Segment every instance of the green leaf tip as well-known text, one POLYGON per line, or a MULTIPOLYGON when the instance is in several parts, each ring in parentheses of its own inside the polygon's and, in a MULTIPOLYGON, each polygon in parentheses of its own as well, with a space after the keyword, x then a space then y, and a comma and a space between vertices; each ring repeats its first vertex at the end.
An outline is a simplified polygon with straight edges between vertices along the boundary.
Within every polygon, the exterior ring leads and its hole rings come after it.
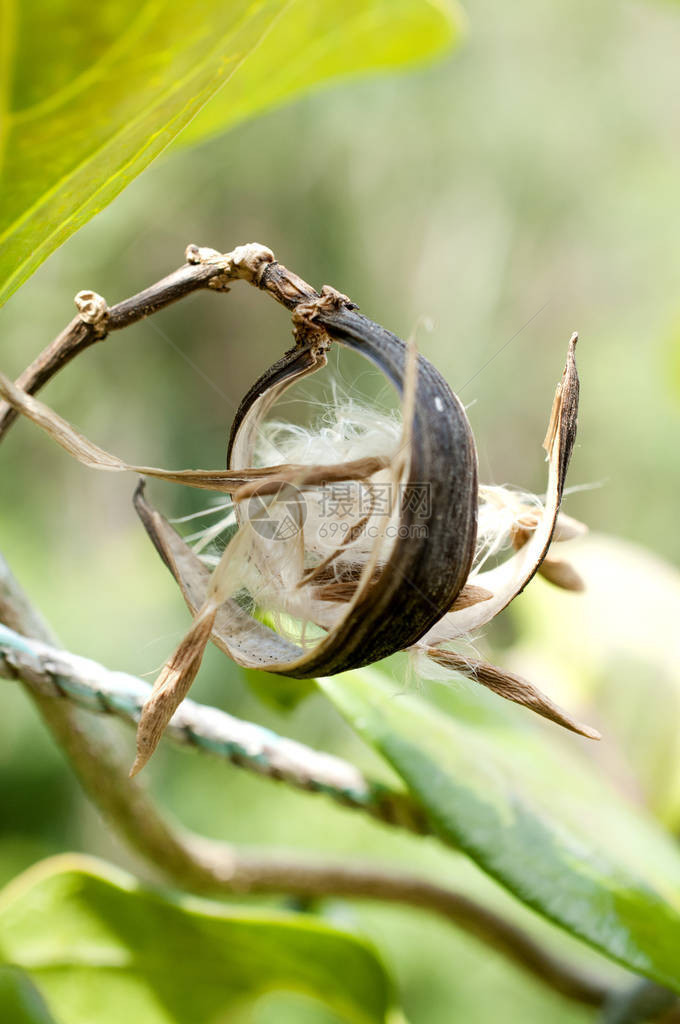
MULTIPOLYGON (((370 944, 315 917, 261 908, 233 907, 203 899, 172 895, 146 887, 125 872, 89 857, 70 855, 48 859, 16 879, 0 894, 0 950, 19 972, 23 986, 35 986, 35 999, 43 1000, 60 1024, 117 1024, 133 1006, 135 1018, 150 1024, 192 1024, 196 1021, 223 1019, 233 1010, 273 990, 295 991, 319 1000, 351 1024, 388 1024, 392 1010, 392 985, 370 944)), ((50 1016, 17 1018, 23 1024, 52 1024, 50 1016)))
POLYGON ((102 209, 185 129, 185 142, 195 142, 305 91, 321 81, 350 74, 407 65, 441 52, 457 38, 463 19, 451 0, 267 0, 254 5, 243 0, 201 0, 192 6, 163 0, 149 6, 122 0, 105 15, 82 0, 73 0, 49 10, 37 0, 5 7, 7 24, 0 22, 0 305, 75 231, 102 209))

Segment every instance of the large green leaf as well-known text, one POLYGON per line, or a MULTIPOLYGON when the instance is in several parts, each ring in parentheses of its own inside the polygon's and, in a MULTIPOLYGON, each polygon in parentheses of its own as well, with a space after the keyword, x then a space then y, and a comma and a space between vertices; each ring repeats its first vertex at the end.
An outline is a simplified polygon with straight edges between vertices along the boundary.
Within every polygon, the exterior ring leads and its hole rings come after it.
POLYGON ((454 36, 457 22, 451 0, 195 0, 190 4, 165 0, 126 0, 94 5, 84 0, 22 0, 0 0, 0 305, 53 250, 124 188, 192 119, 219 89, 219 99, 192 130, 192 139, 216 131, 332 75, 409 62, 442 49, 454 36))
MULTIPOLYGON (((15 880, 0 896, 0 958, 28 972, 60 1024, 120 1024, 125 1021, 149 1024, 211 1024, 270 990, 294 990, 320 1000, 351 1024, 375 1024, 389 1017, 390 987, 383 968, 370 948, 355 937, 312 918, 251 909, 235 910, 219 904, 183 898, 171 899, 143 887, 130 876, 86 857, 62 857, 47 861, 15 880)), ((3 1022, 13 1019, 1 1014, 3 1022)))
POLYGON ((654 554, 625 540, 592 534, 570 545, 569 560, 586 582, 586 590, 577 597, 538 579, 526 591, 521 601, 513 605, 513 620, 522 637, 513 649, 513 666, 523 673, 543 677, 561 705, 576 703, 581 717, 606 731, 607 749, 613 754, 602 766, 618 779, 627 771, 649 807, 672 832, 680 829, 680 739, 677 726, 680 715, 680 635, 677 631, 677 610, 680 606, 680 572, 654 554), (546 652, 549 656, 541 660, 539 652, 546 652))
POLYGON ((188 127, 181 140, 187 142, 214 134, 228 124, 247 117, 251 111, 288 99, 322 80, 373 69, 384 69, 417 61, 449 45, 460 33, 463 17, 454 0, 427 2, 420 0, 334 0, 290 0, 285 11, 254 53, 236 71, 227 90, 223 90, 188 127))
POLYGON ((626 802, 602 780, 578 749, 585 741, 560 736, 555 727, 538 728, 527 722, 527 713, 504 705, 480 689, 451 686, 445 693, 445 711, 397 688, 376 670, 364 670, 321 680, 319 685, 352 725, 393 766, 429 813, 433 826, 443 839, 463 849, 483 868, 527 904, 628 967, 680 991, 680 852, 673 841, 640 811, 626 802))
POLYGON ((0 966, 0 1019, 7 1024, 56 1024, 55 1020, 46 1007, 44 1001, 26 973, 15 967, 7 966, 0 966))

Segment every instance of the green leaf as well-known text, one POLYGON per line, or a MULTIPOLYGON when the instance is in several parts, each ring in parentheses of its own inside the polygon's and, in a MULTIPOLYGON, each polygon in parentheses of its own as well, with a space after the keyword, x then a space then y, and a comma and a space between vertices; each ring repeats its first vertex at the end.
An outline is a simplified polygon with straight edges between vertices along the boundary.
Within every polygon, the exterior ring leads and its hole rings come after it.
POLYGON ((576 705, 583 720, 605 723, 607 746, 611 754, 602 767, 620 779, 622 770, 630 772, 647 805, 671 832, 680 829, 680 748, 677 725, 680 714, 680 635, 677 629, 677 610, 680 606, 680 571, 647 550, 627 541, 595 534, 570 543, 568 558, 586 583, 586 590, 575 599, 573 595, 537 579, 512 608, 513 622, 520 632, 520 643, 513 648, 513 661, 523 673, 522 661, 537 662, 537 652, 550 652, 544 668, 540 661, 531 672, 553 686, 559 704, 576 705), (653 609, 651 614, 641 614, 641 609, 653 609))
POLYGON ((244 681, 255 696, 265 705, 272 708, 281 713, 292 712, 307 697, 316 690, 314 680, 300 680, 289 677, 266 672, 258 669, 241 669, 244 681))
POLYGON ((586 741, 561 736, 555 727, 540 728, 527 722, 527 712, 502 706, 500 698, 453 683, 444 693, 447 713, 389 683, 384 675, 369 669, 320 680, 321 688, 362 737, 386 758, 429 814, 433 827, 443 839, 464 850, 484 869, 528 905, 629 968, 680 992, 680 852, 673 841, 639 810, 628 804, 598 776, 579 749, 586 741))
POLYGON ((166 0, 126 0, 94 6, 84 0, 22 0, 0 0, 0 305, 52 251, 120 192, 192 119, 219 89, 219 98, 192 129, 191 140, 222 129, 327 77, 408 62, 441 50, 454 36, 458 20, 448 0, 200 0, 187 4, 166 0))
POLYGON ((417 0, 346 0, 340 2, 292 0, 255 52, 235 73, 228 90, 223 90, 188 127, 181 141, 186 142, 216 134, 227 125, 246 118, 251 112, 289 99, 321 81, 378 69, 386 69, 419 61, 449 46, 460 33, 464 18, 454 1, 436 2, 417 0), (307 45, 300 46, 301 38, 307 45))
MULTIPOLYGON (((265 705, 283 714, 291 712, 316 690, 315 680, 297 679, 268 672, 258 669, 241 668, 240 672, 245 683, 254 695, 265 705)), ((276 631, 277 623, 267 611, 261 608, 256 608, 253 613, 256 619, 276 631)))
POLYGON ((308 916, 234 908, 211 902, 165 896, 143 887, 131 876, 89 858, 73 856, 53 858, 24 873, 0 894, 0 954, 4 960, 28 972, 60 1024, 119 1024, 126 1021, 148 1024, 211 1024, 270 990, 295 990, 322 1001, 344 1020, 358 1024, 385 1022, 392 994, 386 974, 371 948, 355 937, 308 916))
POLYGON ((22 971, 14 967, 0 966, 0 1019, 7 1024, 57 1024, 54 1017, 49 1012, 40 994, 26 974, 22 971))

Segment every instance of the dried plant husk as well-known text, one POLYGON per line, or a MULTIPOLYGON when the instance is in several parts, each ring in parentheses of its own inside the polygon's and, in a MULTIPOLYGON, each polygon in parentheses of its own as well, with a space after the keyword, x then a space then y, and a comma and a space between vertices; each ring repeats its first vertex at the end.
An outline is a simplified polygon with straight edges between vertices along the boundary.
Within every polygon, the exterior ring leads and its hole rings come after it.
MULTIPOLYGON (((497 567, 487 571, 472 572, 468 584, 480 587, 492 594, 488 600, 465 607, 451 610, 423 640, 431 645, 469 635, 488 623, 522 591, 540 568, 547 556, 557 524, 567 471, 576 436, 579 390, 579 381, 575 359, 576 333, 570 339, 564 371, 556 390, 544 444, 548 462, 548 482, 545 503, 539 514, 535 515, 535 524, 527 539, 511 557, 497 567)), ((572 521, 565 526, 567 531, 572 521)))
MULTIPOLYGON (((259 426, 274 402, 295 380, 324 364, 328 336, 357 349, 373 360, 404 396, 402 449, 392 465, 393 479, 412 484, 427 482, 432 490, 431 517, 426 538, 408 535, 393 545, 386 563, 378 565, 377 548, 359 576, 337 577, 338 562, 333 577, 316 588, 318 600, 347 604, 346 611, 311 652, 303 649, 259 623, 248 629, 248 616, 233 602, 221 609, 221 620, 215 619, 212 639, 237 662, 300 678, 332 674, 367 664, 402 649, 422 650, 436 663, 479 682, 498 694, 582 735, 597 739, 600 734, 571 717, 526 679, 480 661, 474 662, 442 647, 442 642, 466 634, 487 622, 512 601, 545 562, 556 529, 562 539, 572 535, 578 524, 557 524, 567 469, 575 440, 579 385, 574 355, 576 335, 570 341, 564 373, 556 391, 544 445, 549 463, 547 499, 509 560, 494 570, 470 574, 476 538, 477 479, 474 443, 464 411, 434 367, 389 332, 356 313, 332 294, 313 305, 314 329, 324 326, 302 360, 296 348, 290 351, 254 384, 239 408, 230 436, 228 465, 235 473, 252 462, 259 426)), ((194 612, 201 608, 207 584, 205 570, 173 529, 137 497, 137 508, 194 612)), ((577 580, 559 559, 549 558, 546 569, 559 585, 577 588, 577 580)), ((299 579, 307 584, 341 553, 340 549, 299 579)), ((412 524, 408 508, 400 509, 400 524, 412 524)))
MULTIPOLYGON (((408 436, 402 442, 401 454, 408 463, 402 483, 403 493, 413 493, 413 488, 427 488, 430 507, 426 516, 420 516, 404 502, 399 513, 398 536, 377 579, 365 572, 340 624, 310 652, 295 662, 269 669, 302 678, 339 672, 371 663, 413 644, 449 609, 464 586, 471 567, 476 538, 477 468, 474 441, 464 408, 436 369, 419 354, 414 361, 414 383, 410 409, 405 408, 403 420, 408 436)), ((406 345, 395 335, 340 302, 322 304, 314 319, 331 338, 361 353, 374 362, 403 397, 408 362, 406 345)), ((300 374, 290 368, 297 358, 294 351, 261 377, 244 399, 235 418, 228 449, 229 467, 238 473, 240 465, 252 463, 258 427, 273 402, 300 374)))
POLYGON ((532 683, 523 677, 480 660, 467 658, 457 652, 442 648, 425 648, 425 652, 435 663, 479 683, 505 699, 529 709, 541 716, 571 731, 591 739, 601 739, 598 731, 576 720, 566 711, 557 705, 532 683))
MULTIPOLYGON (((239 525, 214 571, 210 571, 172 526, 147 502, 142 485, 134 496, 137 511, 166 565, 175 577, 194 616, 193 625, 162 670, 141 717, 135 773, 148 760, 168 720, 191 686, 210 638, 240 665, 304 679, 368 665, 399 650, 414 650, 575 731, 595 737, 595 731, 575 721, 527 681, 482 662, 472 662, 442 645, 477 630, 504 609, 538 571, 561 588, 580 589, 583 583, 568 562, 548 552, 551 544, 581 532, 580 525, 558 513, 575 436, 579 386, 574 356, 575 334, 570 341, 565 370, 556 394, 544 447, 549 461, 547 496, 540 512, 531 504, 516 517, 510 537, 516 553, 494 569, 472 568, 475 555, 479 493, 475 445, 465 411, 435 367, 392 333, 360 314, 347 297, 326 286, 319 293, 280 264, 268 248, 253 243, 224 254, 190 245, 185 267, 111 310, 101 299, 104 318, 88 336, 87 345, 202 286, 225 292, 234 280, 245 279, 291 310, 296 344, 257 380, 241 402, 230 436, 226 470, 168 470, 129 463, 95 445, 31 394, 81 349, 72 345, 79 320, 24 373, 20 388, 0 374, 0 396, 10 403, 3 430, 20 411, 84 464, 106 471, 126 471, 232 495, 239 525), (255 468, 255 441, 269 409, 291 384, 326 365, 326 352, 333 342, 355 349, 374 363, 402 396, 402 432, 397 451, 324 465, 288 464, 255 468), (276 506, 286 488, 315 489, 336 481, 364 482, 368 490, 383 478, 393 484, 390 513, 373 545, 357 560, 350 551, 364 524, 359 519, 345 539, 330 553, 312 549, 314 565, 306 565, 303 528, 279 546, 276 556, 254 537, 245 508, 250 498, 276 506), (260 622, 235 598, 251 567, 279 587, 285 613, 303 624, 290 638, 260 622), (428 489, 427 509, 418 508, 405 497, 416 488, 428 489), (307 642, 305 622, 319 628, 313 647, 307 642), (387 541, 386 523, 396 526, 394 542, 387 541)), ((499 551, 502 531, 497 532, 489 551, 499 551)))
MULTIPOLYGON (((368 664, 413 644, 453 603, 464 585, 473 559, 476 531, 477 479, 474 442, 464 410, 440 375, 421 355, 416 357, 410 435, 400 454, 408 464, 403 487, 426 485, 429 489, 429 515, 420 517, 405 503, 399 514, 400 533, 379 573, 366 571, 356 584, 341 622, 311 651, 305 651, 247 615, 234 601, 216 622, 212 639, 240 664, 300 678, 310 678, 368 664), (408 527, 425 521, 426 531, 411 532, 408 527)), ((229 446, 230 468, 237 474, 236 459, 251 461, 258 424, 277 397, 302 374, 309 372, 309 361, 300 362, 298 351, 292 350, 254 385, 238 411, 229 446)), ((135 505, 151 538, 177 580, 193 613, 203 605, 209 573, 172 527, 138 492, 135 505)), ((349 338, 353 346, 369 355, 402 392, 407 362, 405 343, 358 313, 343 314, 332 321, 338 338, 349 338)), ((326 361, 316 358, 315 367, 326 361)))
MULTIPOLYGON (((404 488, 428 486, 427 529, 412 533, 408 526, 416 521, 412 506, 404 499, 399 509, 397 539, 378 572, 378 544, 357 578, 343 614, 311 651, 293 643, 249 615, 232 598, 227 581, 234 551, 251 528, 246 518, 212 574, 165 519, 145 499, 143 486, 137 489, 134 505, 157 549, 180 586, 189 607, 196 616, 192 629, 165 665, 141 716, 134 773, 140 770, 152 754, 165 726, 188 690, 209 637, 237 663, 296 678, 310 678, 368 664, 413 644, 452 603, 464 588, 475 550, 477 494, 476 454, 469 424, 460 404, 434 368, 394 336, 361 317, 359 328, 372 340, 377 333, 377 342, 370 350, 379 366, 387 366, 403 397, 404 426, 399 449, 391 461, 392 494, 398 496, 397 483, 404 488), (418 400, 424 400, 435 417, 417 417, 418 400), (447 534, 456 511, 463 528, 461 533, 447 534), (448 516, 438 514, 437 502, 446 497, 448 516), (424 366, 429 379, 424 389, 418 387, 424 366), (454 557, 442 563, 442 550, 454 557), (458 443, 458 449, 447 447, 443 442, 458 443), (210 629, 200 626, 210 620, 210 629)), ((231 463, 239 455, 252 462, 254 441, 261 419, 274 400, 298 377, 284 358, 258 382, 238 411, 228 448, 231 463), (239 444, 239 432, 248 442, 239 444)), ((291 543, 300 548, 294 583, 305 581, 301 530, 291 543)), ((251 545, 244 557, 257 558, 256 534, 251 545)), ((309 473, 284 479, 302 486, 309 473)), ((250 486, 244 489, 246 496, 253 494, 250 486)))

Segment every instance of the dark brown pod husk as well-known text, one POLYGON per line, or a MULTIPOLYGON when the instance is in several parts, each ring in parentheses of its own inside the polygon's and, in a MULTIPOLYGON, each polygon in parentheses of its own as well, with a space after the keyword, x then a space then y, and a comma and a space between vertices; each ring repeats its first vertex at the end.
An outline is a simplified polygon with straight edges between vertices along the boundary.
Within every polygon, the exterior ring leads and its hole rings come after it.
MULTIPOLYGON (((353 581, 341 616, 312 650, 305 650, 252 617, 225 591, 210 597, 215 578, 166 520, 148 504, 140 487, 134 503, 149 535, 178 583, 197 622, 212 614, 212 640, 241 665, 301 678, 332 674, 371 663, 412 645, 452 606, 464 586, 474 557, 476 534, 477 472, 474 442, 464 410, 438 372, 397 337, 348 308, 347 299, 326 293, 307 305, 306 319, 298 318, 298 345, 268 370, 248 392, 237 413, 229 444, 229 468, 234 474, 253 462, 255 441, 262 418, 285 389, 302 376, 324 365, 330 333, 368 355, 403 395, 405 427, 401 447, 392 460, 393 477, 401 484, 397 536, 386 561, 379 566, 374 558, 353 581), (426 510, 419 515, 408 498, 415 488, 426 489, 426 510), (313 320, 319 311, 325 315, 323 330, 313 320)), ((195 674, 197 648, 183 641, 160 677, 141 718, 136 772, 145 763, 173 709, 167 688, 172 685, 178 704, 185 694, 182 665, 188 674, 195 674)), ((313 584, 316 569, 308 570, 301 564, 298 584, 313 584)), ((284 477, 302 487, 314 470, 311 466, 306 475, 284 477)), ((231 542, 225 556, 237 542, 239 534, 231 542)), ((240 533, 250 529, 246 519, 240 533)))
MULTIPOLYGON (((344 619, 310 652, 297 647, 294 659, 288 642, 282 659, 275 640, 267 644, 268 657, 263 658, 261 646, 246 655, 233 647, 233 621, 223 633, 215 629, 215 638, 236 661, 301 679, 332 674, 371 663, 413 645, 453 605, 469 574, 475 547, 477 495, 476 457, 472 435, 464 410, 439 373, 428 361, 418 356, 414 412, 407 454, 408 466, 397 539, 382 570, 354 583, 344 619), (405 498, 417 488, 425 488, 429 506, 425 515, 418 515, 405 498)), ((229 446, 230 469, 238 475, 237 456, 247 463, 253 462, 253 444, 260 418, 284 389, 309 369, 294 349, 256 382, 238 411, 229 446)), ((351 310, 349 316, 328 317, 339 337, 350 337, 352 346, 367 353, 402 392, 407 348, 400 339, 351 310)), ((180 551, 184 566, 190 564, 190 550, 163 517, 152 516, 149 504, 139 494, 135 503, 146 528, 182 588, 191 610, 195 612, 207 596, 207 571, 200 574, 204 586, 196 585, 199 560, 191 562, 192 583, 176 566, 180 551), (166 552, 173 548, 175 569, 166 552)), ((256 624, 260 644, 263 626, 256 624)), ((317 356, 314 366, 324 365, 317 356)))
POLYGON ((134 502, 144 526, 176 580, 195 618, 191 629, 163 668, 141 717, 135 772, 143 766, 197 673, 208 638, 240 664, 303 679, 364 666, 405 648, 421 652, 433 662, 473 678, 503 696, 588 736, 598 735, 571 718, 523 678, 463 657, 446 645, 477 630, 504 608, 537 572, 568 590, 583 585, 566 561, 548 554, 552 540, 564 540, 580 530, 579 524, 558 518, 566 471, 574 444, 579 386, 571 338, 564 375, 557 390, 545 444, 550 469, 545 505, 516 516, 510 536, 516 553, 494 569, 474 568, 479 490, 474 440, 464 409, 436 369, 411 346, 359 313, 347 297, 326 286, 319 293, 276 261, 267 247, 251 244, 224 254, 190 245, 186 265, 142 293, 109 309, 100 298, 102 314, 92 326, 87 311, 23 374, 18 387, 0 375, 0 394, 8 403, 0 424, 5 431, 18 411, 29 417, 84 464, 108 471, 127 471, 232 495, 240 527, 212 572, 138 489, 134 502), (249 390, 238 409, 229 440, 226 470, 167 470, 130 464, 92 444, 63 419, 31 395, 78 350, 202 286, 224 291, 238 278, 249 281, 292 311, 296 343, 249 390), (402 396, 401 442, 390 456, 369 455, 328 465, 291 464, 255 467, 255 442, 261 424, 279 396, 295 382, 326 365, 326 351, 333 342, 354 349, 373 362, 402 396), (304 494, 336 481, 363 482, 369 491, 380 474, 389 476, 395 494, 390 512, 396 528, 392 544, 379 537, 364 561, 353 562, 347 551, 365 525, 360 518, 338 548, 306 562, 302 527, 285 550, 290 559, 271 570, 290 600, 291 614, 319 628, 314 647, 305 641, 305 629, 288 637, 260 622, 235 597, 242 566, 251 564, 264 577, 269 570, 267 548, 253 540, 248 501, 278 503, 287 486, 304 494), (309 599, 308 615, 296 616, 298 591, 309 599), (415 489, 427 493, 426 505, 408 499, 415 489))
MULTIPOLYGON (((403 494, 396 541, 379 575, 360 580, 343 620, 310 652, 303 652, 296 662, 273 666, 270 670, 301 678, 332 674, 368 664, 412 645, 451 607, 468 577, 475 549, 477 500, 477 463, 473 435, 464 409, 438 371, 422 355, 417 357, 409 438, 402 453, 408 464, 401 486, 403 494), (407 497, 416 493, 426 495, 426 514, 419 514, 407 497)), ((305 341, 312 326, 318 344, 325 347, 329 338, 358 351, 374 362, 403 396, 407 364, 407 347, 398 337, 354 310, 344 296, 328 291, 305 302, 310 320, 302 323, 301 338, 305 341)), ((237 411, 228 446, 229 468, 236 472, 253 462, 256 433, 265 411, 307 368, 300 370, 297 350, 293 350, 255 383, 237 411)), ((287 273, 276 263, 267 268, 262 286, 266 288, 269 275, 280 281, 287 273)))

